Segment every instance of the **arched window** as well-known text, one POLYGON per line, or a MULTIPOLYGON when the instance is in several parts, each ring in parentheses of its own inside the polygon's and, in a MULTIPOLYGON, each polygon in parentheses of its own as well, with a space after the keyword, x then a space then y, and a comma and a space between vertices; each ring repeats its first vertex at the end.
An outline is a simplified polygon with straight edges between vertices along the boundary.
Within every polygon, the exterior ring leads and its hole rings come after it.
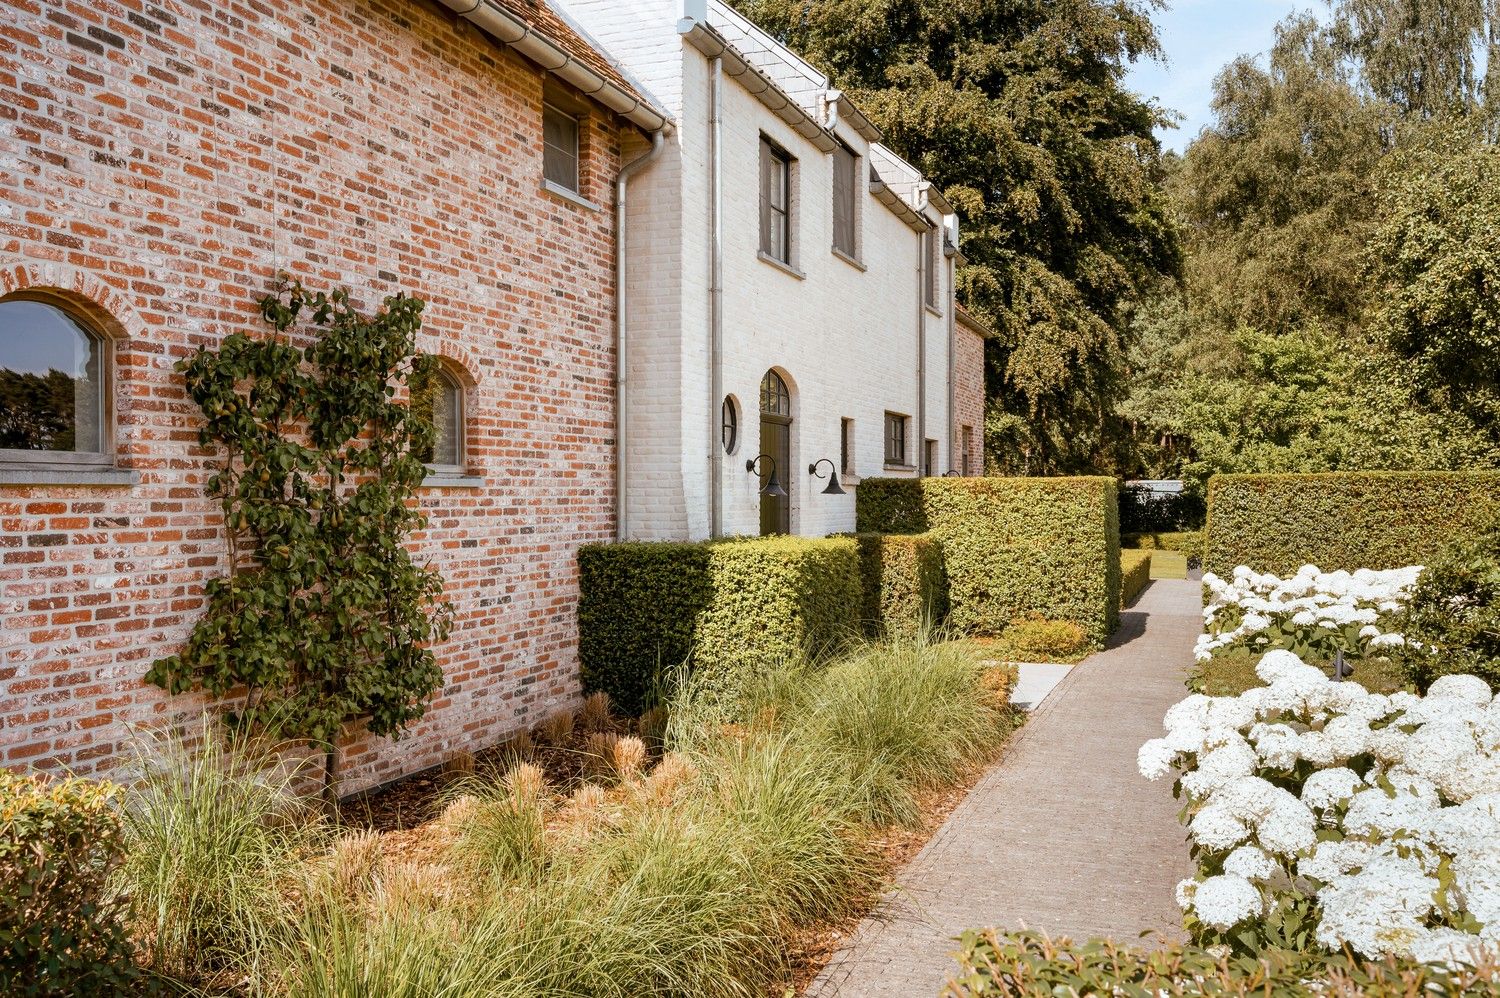
POLYGON ((763 414, 786 417, 791 417, 790 393, 785 382, 777 372, 770 370, 765 375, 761 384, 761 410, 763 414))
POLYGON ((464 388, 449 370, 439 365, 429 380, 413 386, 413 406, 416 412, 431 420, 435 431, 432 448, 427 453, 417 455, 433 469, 450 472, 463 472, 465 466, 464 443, 464 388))
POLYGON ((0 463, 15 465, 56 464, 106 465, 113 462, 109 401, 110 360, 107 340, 84 317, 49 296, 22 294, 0 300, 0 463))

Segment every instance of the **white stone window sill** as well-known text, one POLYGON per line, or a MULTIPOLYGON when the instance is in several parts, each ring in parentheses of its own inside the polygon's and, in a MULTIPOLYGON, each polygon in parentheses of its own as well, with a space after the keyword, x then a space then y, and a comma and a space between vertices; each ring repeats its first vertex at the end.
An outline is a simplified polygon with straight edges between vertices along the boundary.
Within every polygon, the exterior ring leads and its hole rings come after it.
POLYGON ((942 311, 931 305, 924 305, 925 311, 933 316, 940 317, 943 315, 942 311))
POLYGON ((130 487, 139 483, 139 474, 133 470, 106 467, 90 468, 59 466, 35 467, 0 467, 0 485, 60 485, 130 487))
POLYGON ((883 467, 885 471, 892 472, 914 473, 917 470, 915 465, 907 464, 898 464, 886 463, 883 467))
POLYGON ((835 257, 843 261, 861 272, 866 272, 868 268, 858 258, 847 253, 837 248, 833 248, 832 253, 835 257))
POLYGON ((800 280, 806 280, 806 275, 795 267, 763 251, 758 251, 757 255, 760 260, 800 280))
POLYGON ((486 482, 482 476, 446 471, 429 471, 421 484, 421 488, 452 488, 475 489, 483 487, 486 482))
POLYGON ((541 186, 543 191, 572 204, 595 212, 602 211, 601 206, 583 197, 577 192, 548 180, 543 179, 541 186))

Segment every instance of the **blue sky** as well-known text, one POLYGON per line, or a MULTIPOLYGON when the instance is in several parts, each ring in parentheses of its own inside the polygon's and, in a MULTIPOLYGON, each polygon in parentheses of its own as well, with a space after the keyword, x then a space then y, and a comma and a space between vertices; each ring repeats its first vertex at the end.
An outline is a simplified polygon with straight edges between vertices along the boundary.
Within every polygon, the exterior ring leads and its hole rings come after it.
POLYGON ((1165 63, 1141 62, 1128 75, 1128 87, 1146 96, 1157 98, 1162 105, 1184 115, 1178 129, 1165 131, 1161 136, 1165 146, 1181 151, 1211 119, 1211 82, 1224 65, 1238 55, 1263 53, 1270 48, 1275 23, 1297 10, 1308 10, 1321 16, 1327 7, 1316 0, 1299 4, 1285 0, 1169 0, 1169 8, 1154 15, 1167 58, 1165 63))

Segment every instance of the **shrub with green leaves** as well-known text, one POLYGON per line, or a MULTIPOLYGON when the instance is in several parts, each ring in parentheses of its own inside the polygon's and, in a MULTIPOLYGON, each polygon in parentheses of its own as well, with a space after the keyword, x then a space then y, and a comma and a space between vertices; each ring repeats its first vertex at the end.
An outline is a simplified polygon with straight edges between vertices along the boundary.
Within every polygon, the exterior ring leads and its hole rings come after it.
POLYGON ((941 623, 947 615, 947 581, 941 543, 931 535, 870 534, 856 534, 860 555, 864 598, 862 612, 867 634, 874 636, 913 637, 941 623))
POLYGON ((1125 533, 1121 534, 1121 549, 1161 550, 1178 552, 1188 555, 1190 560, 1202 560, 1204 532, 1200 530, 1168 532, 1164 531, 1125 533))
POLYGON ((1407 641, 1401 667, 1422 691, 1441 675, 1470 673, 1479 676, 1493 686, 1500 687, 1500 520, 1480 533, 1454 541, 1423 570, 1413 590, 1402 627, 1407 641))
POLYGON ((132 960, 132 948, 120 916, 120 906, 107 889, 107 880, 122 856, 123 846, 120 817, 116 805, 119 787, 74 778, 54 781, 0 770, 0 993, 31 998, 62 998, 74 995, 136 995, 151 990, 132 960))
POLYGON ((1424 994, 1492 996, 1500 989, 1500 965, 1486 958, 1479 966, 1452 969, 1395 960, 1377 961, 1284 948, 1266 948, 1253 955, 1234 955, 1219 947, 1211 949, 1192 944, 1135 945, 1105 940, 1075 942, 1028 930, 1002 935, 993 929, 966 931, 959 940, 958 969, 943 991, 944 998, 997 998, 1003 996, 1149 995, 1158 998, 1271 995, 1288 998, 1326 998, 1331 995, 1401 998, 1424 994))
POLYGON ((929 533, 942 543, 949 584, 950 625, 960 632, 987 635, 999 634, 1014 618, 1030 612, 1078 623, 1095 643, 1102 643, 1118 623, 1121 586, 1119 551, 1117 483, 1111 478, 971 478, 865 479, 857 489, 857 527, 860 532, 929 533))
POLYGON ((1003 645, 1010 653, 1028 661, 1047 661, 1055 657, 1069 657, 1081 652, 1088 646, 1088 636, 1079 625, 1070 621, 1049 619, 1037 614, 1028 614, 1012 622, 1006 629, 1001 637, 1003 645))
POLYGON ((1426 564, 1451 540, 1474 533, 1500 514, 1500 472, 1343 472, 1319 474, 1217 475, 1210 479, 1204 570, 1227 578, 1238 565, 1248 566, 1259 572, 1283 576, 1294 574, 1302 565, 1313 564, 1325 571, 1366 569, 1379 570, 1426 564))
POLYGON ((837 651, 859 632, 862 598, 859 551, 853 538, 807 538, 783 536, 698 543, 637 542, 587 546, 580 550, 579 642, 583 685, 587 692, 604 691, 623 711, 637 713, 659 696, 661 680, 684 665, 711 673, 762 667, 782 660, 837 651))
POLYGON ((1122 606, 1130 605, 1150 581, 1150 574, 1152 553, 1148 550, 1121 549, 1121 570, 1122 578, 1121 601, 1122 606))
POLYGON ((175 694, 200 689, 221 697, 244 690, 243 709, 229 718, 253 723, 273 713, 288 735, 306 739, 326 749, 325 795, 332 802, 336 738, 346 723, 363 717, 373 734, 397 737, 421 716, 443 680, 431 646, 446 636, 450 620, 441 575, 414 562, 407 542, 425 521, 414 499, 427 471, 418 455, 432 446, 433 427, 399 396, 398 387, 430 378, 436 360, 414 353, 423 301, 397 293, 371 318, 358 313, 345 290, 313 293, 285 278, 276 292, 260 301, 261 315, 274 331, 263 339, 237 333, 179 363, 188 393, 203 413, 199 442, 217 453, 220 467, 208 480, 207 493, 221 503, 228 550, 227 575, 207 582, 208 607, 179 653, 154 662, 145 679, 175 694), (292 329, 309 312, 315 335, 303 350, 291 343, 292 329))

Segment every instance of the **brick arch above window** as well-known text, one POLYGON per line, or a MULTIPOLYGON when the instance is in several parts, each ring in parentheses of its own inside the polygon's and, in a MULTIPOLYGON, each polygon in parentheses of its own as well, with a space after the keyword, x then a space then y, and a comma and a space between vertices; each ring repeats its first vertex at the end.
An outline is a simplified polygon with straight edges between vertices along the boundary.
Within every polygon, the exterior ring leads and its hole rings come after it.
POLYGON ((0 258, 0 297, 26 292, 54 297, 67 306, 80 312, 100 334, 117 343, 148 339, 149 328, 133 307, 129 297, 90 271, 52 262, 0 258))

